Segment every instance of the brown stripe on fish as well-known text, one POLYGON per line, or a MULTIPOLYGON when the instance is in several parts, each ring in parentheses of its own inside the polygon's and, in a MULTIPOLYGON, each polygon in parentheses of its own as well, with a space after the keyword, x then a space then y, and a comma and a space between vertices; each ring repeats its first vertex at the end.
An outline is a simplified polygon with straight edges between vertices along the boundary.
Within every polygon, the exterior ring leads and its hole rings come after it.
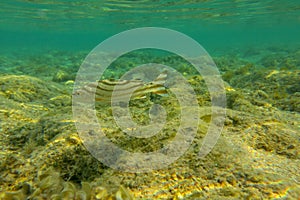
POLYGON ((103 80, 93 83, 91 83, 76 91, 73 95, 81 95, 82 98, 86 94, 92 95, 95 90, 95 100, 101 102, 110 102, 114 91, 114 97, 116 101, 126 100, 129 98, 133 99, 138 98, 144 98, 150 93, 157 94, 163 96, 167 95, 168 93, 164 85, 166 81, 167 76, 167 72, 162 72, 153 82, 145 83, 141 80, 103 80))
POLYGON ((166 88, 160 85, 153 85, 147 86, 147 85, 143 87, 141 87, 139 88, 135 90, 136 89, 131 88, 131 90, 121 90, 109 91, 111 92, 100 90, 96 90, 96 98, 98 99, 102 99, 106 98, 110 99, 112 95, 112 92, 114 92, 114 96, 116 99, 117 100, 121 99, 123 100, 129 97, 134 98, 145 98, 149 92, 150 93, 158 94, 160 95, 167 94, 166 88))
POLYGON ((142 86, 145 84, 141 81, 134 81, 122 80, 119 82, 109 82, 108 80, 104 80, 98 83, 97 89, 109 91, 118 90, 127 90, 133 88, 137 88, 142 86))

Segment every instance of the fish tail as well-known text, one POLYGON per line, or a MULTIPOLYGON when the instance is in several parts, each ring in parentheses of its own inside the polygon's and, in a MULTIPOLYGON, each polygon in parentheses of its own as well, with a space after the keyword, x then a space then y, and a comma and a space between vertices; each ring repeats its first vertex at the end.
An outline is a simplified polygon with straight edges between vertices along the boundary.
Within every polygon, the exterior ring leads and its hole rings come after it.
POLYGON ((158 76, 153 82, 153 84, 158 85, 164 85, 167 79, 167 71, 166 70, 164 71, 160 74, 158 76))
POLYGON ((162 87, 160 87, 152 93, 162 96, 168 96, 168 92, 166 86, 165 88, 165 84, 167 79, 167 72, 166 70, 164 71, 160 74, 158 76, 152 83, 154 84, 152 85, 158 85, 162 87))

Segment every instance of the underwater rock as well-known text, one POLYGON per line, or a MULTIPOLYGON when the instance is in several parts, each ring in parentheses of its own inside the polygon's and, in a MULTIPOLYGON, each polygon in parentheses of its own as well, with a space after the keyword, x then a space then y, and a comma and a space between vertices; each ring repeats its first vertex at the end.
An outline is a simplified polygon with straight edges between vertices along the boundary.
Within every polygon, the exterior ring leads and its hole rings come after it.
POLYGON ((262 124, 257 124, 247 131, 251 131, 253 135, 251 136, 254 138, 249 138, 249 143, 256 149, 261 149, 280 155, 285 156, 292 159, 300 159, 300 149, 295 147, 300 146, 300 142, 298 138, 299 137, 296 132, 288 127, 275 122, 266 122, 262 124))
POLYGON ((282 53, 278 53, 267 55, 261 58, 262 59, 258 62, 264 67, 270 69, 286 70, 286 71, 299 69, 300 63, 300 59, 299 54, 300 56, 300 51, 295 51, 297 52, 289 53, 290 54, 282 53))
POLYGON ((237 69, 228 71, 223 74, 222 77, 224 80, 230 83, 232 83, 234 81, 239 79, 239 77, 249 74, 253 71, 255 67, 254 64, 250 63, 248 63, 243 66, 237 69))
MULTIPOLYGON (((229 104, 230 105, 234 104, 231 102, 237 102, 238 99, 249 102, 253 105, 267 107, 273 106, 283 110, 300 112, 299 100, 300 88, 299 80, 300 72, 299 70, 282 71, 274 70, 265 70, 257 69, 248 74, 243 74, 237 75, 229 79, 230 85, 235 88, 235 92, 229 91, 227 97, 229 104), (235 95, 234 99, 232 95, 235 95)), ((231 105, 229 108, 233 108, 231 105)))
POLYGON ((27 149, 29 144, 30 145, 34 144, 38 146, 47 144, 50 141, 57 135, 61 133, 63 129, 70 129, 71 125, 68 123, 60 122, 59 120, 55 120, 52 116, 44 116, 39 119, 36 119, 36 121, 24 123, 25 124, 20 124, 14 128, 12 128, 6 131, 7 135, 8 134, 7 138, 10 143, 11 147, 23 147, 24 145, 27 149))
POLYGON ((59 95, 61 96, 57 96, 50 99, 50 103, 51 103, 53 107, 67 106, 71 106, 72 102, 71 96, 67 95, 59 95))
POLYGON ((271 69, 277 68, 277 67, 281 61, 282 59, 283 61, 284 56, 282 55, 267 55, 262 58, 261 57, 260 63, 265 67, 271 69))
POLYGON ((6 76, 1 76, 0 79, 0 95, 1 95, 9 99, 11 99, 20 102, 28 102, 48 100, 49 99, 53 96, 58 93, 64 93, 61 89, 61 88, 53 84, 49 84, 49 83, 34 77, 22 75, 18 76, 14 75, 8 75, 6 76))

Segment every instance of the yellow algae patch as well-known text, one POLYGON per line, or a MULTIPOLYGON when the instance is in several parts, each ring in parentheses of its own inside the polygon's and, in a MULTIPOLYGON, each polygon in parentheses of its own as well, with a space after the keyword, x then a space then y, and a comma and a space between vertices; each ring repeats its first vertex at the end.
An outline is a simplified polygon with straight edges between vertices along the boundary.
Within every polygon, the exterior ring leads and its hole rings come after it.
POLYGON ((235 89, 229 86, 224 89, 227 91, 231 91, 229 92, 233 91, 237 91, 235 89))
POLYGON ((65 86, 73 86, 74 85, 74 81, 73 80, 69 80, 65 82, 65 86))
POLYGON ((277 70, 273 70, 266 76, 265 77, 265 78, 269 78, 274 75, 279 73, 279 71, 277 70))

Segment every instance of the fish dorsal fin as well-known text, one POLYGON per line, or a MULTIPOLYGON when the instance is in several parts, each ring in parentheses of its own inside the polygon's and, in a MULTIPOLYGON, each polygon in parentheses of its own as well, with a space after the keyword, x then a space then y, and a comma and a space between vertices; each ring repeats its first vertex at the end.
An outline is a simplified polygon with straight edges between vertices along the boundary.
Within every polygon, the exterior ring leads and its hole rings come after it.
POLYGON ((158 75, 156 79, 151 83, 159 85, 164 85, 167 79, 167 71, 165 70, 160 74, 158 75))

